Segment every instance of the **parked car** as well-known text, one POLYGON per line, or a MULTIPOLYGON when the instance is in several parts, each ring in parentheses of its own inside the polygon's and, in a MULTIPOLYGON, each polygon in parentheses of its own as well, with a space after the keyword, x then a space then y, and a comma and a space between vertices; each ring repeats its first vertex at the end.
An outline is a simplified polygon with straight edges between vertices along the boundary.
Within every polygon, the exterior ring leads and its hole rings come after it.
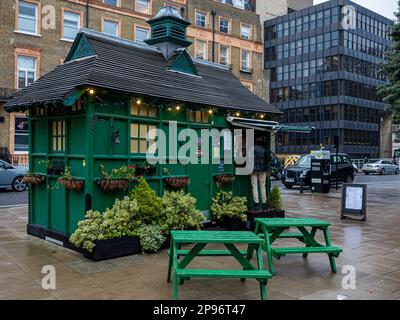
MULTIPOLYGON (((283 174, 282 181, 286 188, 291 188, 294 186, 300 186, 301 182, 301 173, 303 176, 303 185, 306 187, 311 187, 311 161, 313 157, 312 155, 303 155, 296 163, 296 164, 285 169, 283 174)), ((336 155, 331 155, 331 183, 335 183, 337 181, 347 183, 352 183, 354 179, 355 172, 350 156, 346 154, 338 154, 338 159, 336 159, 336 155), (338 169, 336 173, 336 163, 338 169)))
POLYGON ((28 185, 23 181, 23 177, 28 173, 26 169, 14 166, 0 159, 0 188, 7 189, 11 189, 15 191, 20 192, 25 191, 28 185))
POLYGON ((282 163, 280 159, 272 152, 270 153, 271 159, 271 177, 272 175, 275 179, 280 181, 282 178, 283 170, 284 168, 282 163))
POLYGON ((374 173, 382 175, 387 174, 396 174, 396 175, 400 174, 400 170, 398 166, 391 163, 390 161, 386 160, 377 160, 373 161, 370 161, 363 166, 362 170, 365 175, 370 175, 368 174, 374 173))

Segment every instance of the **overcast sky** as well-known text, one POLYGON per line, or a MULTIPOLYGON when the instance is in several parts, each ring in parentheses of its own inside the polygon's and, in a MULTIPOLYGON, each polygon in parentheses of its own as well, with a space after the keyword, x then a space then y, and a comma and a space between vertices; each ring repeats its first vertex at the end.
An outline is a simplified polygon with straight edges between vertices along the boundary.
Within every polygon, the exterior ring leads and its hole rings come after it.
MULTIPOLYGON (((397 11, 397 0, 354 0, 352 1, 371 10, 377 13, 392 19, 394 18, 393 12, 397 11)), ((314 0, 314 4, 318 4, 324 2, 326 2, 326 0, 314 0)))

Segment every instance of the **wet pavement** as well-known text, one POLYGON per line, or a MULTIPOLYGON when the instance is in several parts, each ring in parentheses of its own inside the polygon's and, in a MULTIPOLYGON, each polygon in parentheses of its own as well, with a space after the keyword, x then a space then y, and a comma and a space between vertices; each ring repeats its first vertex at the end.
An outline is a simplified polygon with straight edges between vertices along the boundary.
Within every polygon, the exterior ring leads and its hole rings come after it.
MULTIPOLYGON (((272 300, 281 299, 400 299, 400 178, 382 178, 368 184, 368 219, 366 223, 340 220, 340 192, 333 192, 329 195, 313 195, 307 191, 303 194, 296 190, 282 190, 284 206, 288 217, 313 217, 329 221, 332 225, 330 231, 333 245, 342 247, 344 251, 337 260, 338 274, 331 274, 327 255, 310 255, 306 260, 300 255, 288 256, 274 262, 277 274, 268 282, 268 298, 272 300), (356 288, 348 291, 342 287, 342 281, 348 283, 341 272, 344 266, 354 267, 356 272, 356 288)), ((16 208, 0 209, 0 299, 172 299, 172 285, 166 282, 167 262, 166 250, 156 254, 137 255, 101 262, 91 262, 77 253, 48 242, 26 235, 27 208, 16 208), (56 270, 56 289, 47 291, 40 286, 44 275, 41 272, 43 265, 53 265, 56 270)), ((252 280, 243 281, 232 279, 192 279, 179 288, 179 299, 259 299, 259 291, 257 282, 252 280)), ((216 259, 202 258, 195 262, 193 266, 228 268, 237 266, 231 258, 220 258, 216 259)), ((277 243, 298 244, 290 240, 285 240, 277 243)), ((321 235, 316 238, 322 240, 321 235)))

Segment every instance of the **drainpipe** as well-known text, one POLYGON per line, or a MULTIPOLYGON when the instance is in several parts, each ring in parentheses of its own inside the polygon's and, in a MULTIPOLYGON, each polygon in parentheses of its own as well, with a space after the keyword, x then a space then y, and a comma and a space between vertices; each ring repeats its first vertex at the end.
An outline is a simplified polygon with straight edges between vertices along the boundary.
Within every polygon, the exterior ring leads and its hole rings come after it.
POLYGON ((90 11, 89 6, 89 1, 91 0, 87 0, 86 3, 86 28, 90 28, 89 23, 90 19, 89 18, 90 11))
POLYGON ((211 11, 212 19, 212 51, 212 62, 215 62, 215 34, 216 30, 215 29, 215 25, 216 11, 214 10, 211 11))

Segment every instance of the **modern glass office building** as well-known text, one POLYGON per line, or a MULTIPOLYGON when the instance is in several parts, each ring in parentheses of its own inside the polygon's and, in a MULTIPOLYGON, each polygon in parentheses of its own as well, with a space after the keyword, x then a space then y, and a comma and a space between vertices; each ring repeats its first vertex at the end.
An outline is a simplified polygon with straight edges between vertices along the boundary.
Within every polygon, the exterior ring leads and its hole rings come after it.
POLYGON ((277 134, 276 154, 303 154, 315 149, 319 149, 321 144, 333 151, 334 136, 340 136, 340 152, 346 152, 354 158, 379 157, 379 147, 380 113, 387 107, 377 93, 377 87, 385 83, 386 78, 380 71, 380 64, 391 45, 388 28, 392 21, 350 1, 344 0, 333 0, 273 19, 265 21, 265 68, 270 74, 270 102, 276 104, 284 114, 281 122, 293 125, 311 126, 317 128, 313 134, 291 133, 277 134))

